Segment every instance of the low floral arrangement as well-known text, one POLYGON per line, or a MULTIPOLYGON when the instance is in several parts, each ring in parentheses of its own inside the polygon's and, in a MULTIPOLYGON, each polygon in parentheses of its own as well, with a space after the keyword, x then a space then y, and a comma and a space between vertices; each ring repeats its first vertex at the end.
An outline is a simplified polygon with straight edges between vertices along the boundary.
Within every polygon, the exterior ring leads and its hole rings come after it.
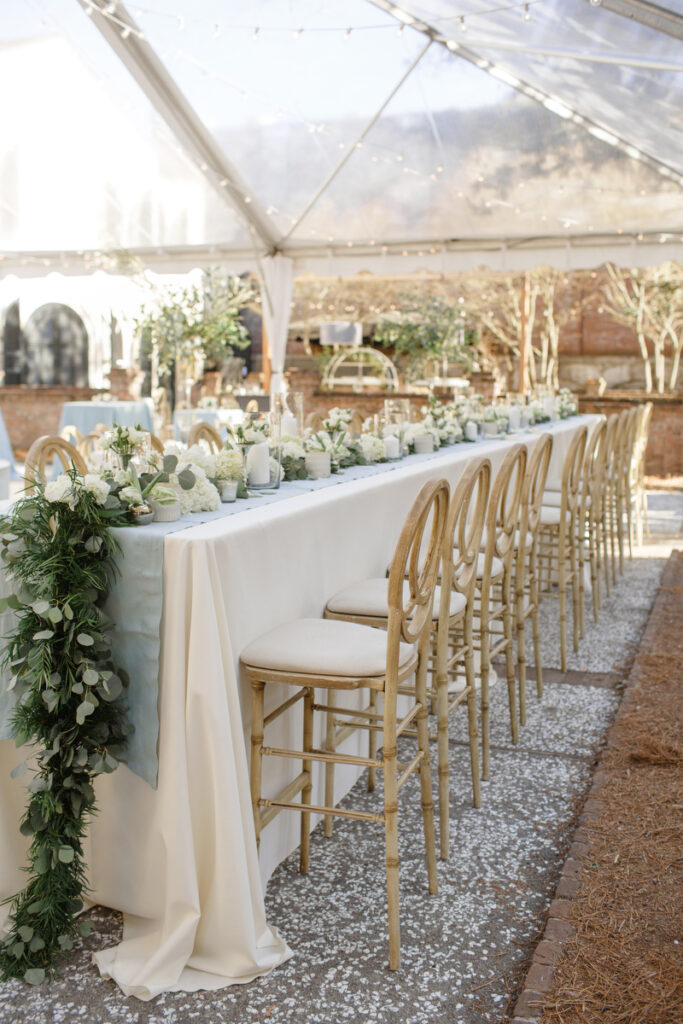
POLYGON ((13 609, 16 625, 7 638, 3 659, 17 701, 11 724, 17 747, 34 747, 31 769, 24 760, 12 773, 14 777, 34 771, 20 832, 30 838, 26 886, 10 900, 9 934, 0 942, 0 979, 18 978, 34 985, 55 974, 60 955, 72 948, 76 933, 88 934, 90 923, 76 923, 87 887, 82 844, 89 818, 95 811, 94 779, 100 774, 114 771, 125 756, 130 732, 123 697, 129 679, 112 661, 108 634, 111 624, 101 611, 115 571, 116 541, 110 527, 130 525, 127 506, 101 477, 70 472, 17 502, 0 522, 0 556, 14 593, 0 603, 0 610, 13 609))
POLYGON ((241 447, 263 442, 268 441, 270 430, 268 421, 253 421, 247 424, 234 426, 230 427, 230 440, 232 444, 241 447))
POLYGON ((99 444, 100 449, 114 451, 121 460, 122 466, 125 470, 133 456, 142 452, 145 448, 149 439, 149 434, 141 429, 139 424, 134 427, 115 425, 112 431, 104 434, 99 444))
POLYGON ((308 475, 305 464, 306 445, 299 437, 285 436, 281 439, 280 450, 280 461, 282 477, 286 481, 306 479, 308 475))
POLYGON ((578 405, 574 397, 569 389, 561 389, 555 399, 555 410, 557 414, 561 419, 565 419, 578 413, 578 405))
POLYGON ((332 435, 339 432, 346 433, 348 427, 353 419, 353 410, 346 408, 335 407, 330 409, 326 417, 322 423, 324 430, 332 435))

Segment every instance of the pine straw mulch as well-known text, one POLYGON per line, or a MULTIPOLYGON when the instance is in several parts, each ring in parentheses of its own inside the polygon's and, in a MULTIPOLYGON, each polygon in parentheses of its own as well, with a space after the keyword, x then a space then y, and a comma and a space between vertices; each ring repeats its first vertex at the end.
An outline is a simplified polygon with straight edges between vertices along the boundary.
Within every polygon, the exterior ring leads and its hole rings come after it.
POLYGON ((683 1019, 683 773, 682 769, 683 673, 683 552, 674 552, 665 569, 661 587, 631 675, 630 685, 611 733, 601 766, 602 787, 596 798, 603 803, 597 818, 583 826, 589 840, 578 896, 573 900, 571 920, 578 934, 566 944, 553 976, 553 985, 541 1020, 543 1024, 679 1024, 683 1019))

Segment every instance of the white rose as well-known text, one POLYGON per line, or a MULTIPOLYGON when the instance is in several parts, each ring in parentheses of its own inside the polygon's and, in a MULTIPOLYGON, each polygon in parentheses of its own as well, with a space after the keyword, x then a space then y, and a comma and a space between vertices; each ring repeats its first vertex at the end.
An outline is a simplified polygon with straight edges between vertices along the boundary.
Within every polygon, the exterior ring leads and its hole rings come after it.
POLYGON ((44 493, 45 499, 50 503, 60 502, 68 504, 72 510, 75 506, 78 500, 78 496, 74 491, 72 480, 65 474, 60 474, 55 480, 50 482, 45 486, 44 493))
POLYGON ((93 494, 98 504, 103 506, 106 501, 109 491, 109 485, 101 477, 96 474, 85 474, 83 487, 86 491, 93 494))

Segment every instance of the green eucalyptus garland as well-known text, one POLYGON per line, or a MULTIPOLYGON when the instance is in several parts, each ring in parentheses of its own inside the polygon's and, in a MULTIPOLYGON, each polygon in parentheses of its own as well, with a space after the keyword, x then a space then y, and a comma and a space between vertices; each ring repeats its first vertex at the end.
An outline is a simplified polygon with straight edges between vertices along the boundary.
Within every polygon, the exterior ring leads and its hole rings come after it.
MULTIPOLYGON (((87 886, 82 844, 89 818, 95 811, 94 777, 114 770, 124 758, 131 729, 121 697, 129 680, 113 663, 107 633, 111 625, 101 608, 112 583, 118 547, 109 527, 130 525, 125 505, 97 477, 80 478, 75 471, 68 474, 71 486, 60 476, 59 500, 47 500, 44 489, 18 501, 0 522, 3 569, 16 592, 1 604, 16 611, 16 629, 5 641, 4 664, 18 698, 11 723, 17 746, 32 745, 36 749, 27 805, 20 828, 31 839, 26 888, 7 901, 11 905, 9 934, 0 943, 0 979, 19 978, 36 985, 55 973, 59 956, 72 947, 76 933, 88 934, 89 924, 76 922, 87 886)), ((24 762, 12 774, 21 775, 28 769, 24 762)))

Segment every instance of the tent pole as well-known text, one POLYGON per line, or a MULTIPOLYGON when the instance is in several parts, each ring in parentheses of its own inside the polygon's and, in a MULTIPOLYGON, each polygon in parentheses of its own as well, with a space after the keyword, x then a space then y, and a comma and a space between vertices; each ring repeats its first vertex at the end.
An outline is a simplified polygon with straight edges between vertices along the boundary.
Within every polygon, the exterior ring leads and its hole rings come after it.
POLYGON ((518 378, 518 393, 525 394, 528 388, 528 361, 529 357, 527 331, 527 317, 526 308, 528 284, 528 274, 525 273, 522 280, 522 290, 520 308, 520 340, 519 355, 518 378))

